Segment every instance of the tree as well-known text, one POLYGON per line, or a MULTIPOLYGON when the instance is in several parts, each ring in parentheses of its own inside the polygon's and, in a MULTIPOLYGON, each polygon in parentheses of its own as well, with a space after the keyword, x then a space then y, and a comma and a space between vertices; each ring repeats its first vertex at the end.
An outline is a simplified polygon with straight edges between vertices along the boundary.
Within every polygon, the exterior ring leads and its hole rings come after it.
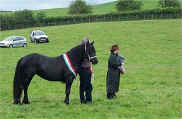
POLYGON ((21 11, 16 11, 14 14, 14 15, 16 22, 17 25, 20 24, 25 26, 28 25, 32 24, 33 26, 34 20, 32 11, 28 10, 23 10, 21 11))
POLYGON ((159 6, 163 8, 166 8, 170 7, 175 8, 181 8, 181 4, 180 4, 179 0, 159 0, 159 6))
POLYGON ((92 10, 91 6, 87 5, 85 1, 81 0, 75 0, 77 1, 73 1, 70 6, 69 9, 69 14, 87 14, 92 12, 92 10))
POLYGON ((142 3, 141 1, 133 0, 118 0, 118 1, 116 5, 116 9, 119 11, 133 10, 137 10, 141 9, 142 3))
POLYGON ((40 23, 43 22, 46 17, 46 14, 42 12, 38 12, 35 16, 36 21, 40 23))

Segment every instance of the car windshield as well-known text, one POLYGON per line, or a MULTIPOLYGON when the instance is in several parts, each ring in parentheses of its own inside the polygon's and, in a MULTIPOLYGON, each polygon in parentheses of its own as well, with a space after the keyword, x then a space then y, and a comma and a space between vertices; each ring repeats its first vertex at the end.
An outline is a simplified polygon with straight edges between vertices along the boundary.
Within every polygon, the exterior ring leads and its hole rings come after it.
POLYGON ((41 31, 36 31, 35 34, 37 36, 41 35, 45 35, 45 33, 41 31))
POLYGON ((8 37, 4 40, 7 41, 9 41, 14 39, 14 37, 8 37))
POLYGON ((22 37, 16 37, 17 40, 24 40, 24 38, 22 37))

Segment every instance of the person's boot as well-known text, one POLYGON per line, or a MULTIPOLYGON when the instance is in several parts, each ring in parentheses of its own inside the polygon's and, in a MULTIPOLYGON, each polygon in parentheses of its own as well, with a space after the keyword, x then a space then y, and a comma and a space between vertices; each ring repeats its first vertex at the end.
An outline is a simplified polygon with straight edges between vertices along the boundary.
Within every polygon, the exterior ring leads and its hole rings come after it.
POLYGON ((86 99, 85 98, 84 91, 82 90, 80 90, 80 100, 81 104, 86 104, 86 99))
POLYGON ((92 103, 92 91, 87 91, 86 94, 86 103, 92 103))
POLYGON ((87 98, 89 97, 86 98, 86 103, 92 103, 92 97, 87 98))
POLYGON ((114 96, 110 93, 107 93, 107 97, 108 99, 112 99, 113 97, 114 96))
POLYGON ((117 97, 115 93, 113 93, 113 97, 116 98, 117 97))
POLYGON ((86 100, 81 100, 81 102, 80 100, 81 104, 86 104, 86 100))
POLYGON ((86 104, 86 100, 84 95, 82 95, 81 94, 80 99, 81 104, 86 104))

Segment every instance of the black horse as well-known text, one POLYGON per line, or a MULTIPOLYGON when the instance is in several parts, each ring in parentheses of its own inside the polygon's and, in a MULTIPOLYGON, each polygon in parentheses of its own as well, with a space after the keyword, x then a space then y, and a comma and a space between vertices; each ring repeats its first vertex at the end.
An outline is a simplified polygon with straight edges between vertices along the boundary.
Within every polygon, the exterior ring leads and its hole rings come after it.
POLYGON ((87 42, 87 43, 79 45, 73 48, 65 54, 54 58, 52 58, 38 54, 32 54, 22 57, 18 62, 16 68, 14 79, 14 87, 13 91, 14 97, 14 104, 21 104, 21 95, 23 90, 24 92, 24 97, 22 103, 25 104, 29 104, 28 94, 27 91, 30 83, 34 75, 36 74, 46 80, 51 81, 58 81, 62 82, 66 84, 66 91, 65 89, 66 96, 64 102, 64 103, 69 104, 69 98, 71 87, 73 81, 76 77, 76 75, 79 70, 81 63, 84 58, 88 58, 92 64, 97 64, 98 62, 96 55, 96 52, 94 46, 94 42, 90 43, 91 42, 87 42))

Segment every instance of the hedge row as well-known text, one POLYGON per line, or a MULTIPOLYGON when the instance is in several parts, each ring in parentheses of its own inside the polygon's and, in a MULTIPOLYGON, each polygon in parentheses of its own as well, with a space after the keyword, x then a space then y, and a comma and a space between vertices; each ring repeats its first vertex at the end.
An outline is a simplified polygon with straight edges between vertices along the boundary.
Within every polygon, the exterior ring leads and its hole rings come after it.
POLYGON ((16 20, 11 18, 11 16, 5 16, 1 15, 0 18, 0 26, 1 30, 15 29, 20 28, 34 27, 41 26, 62 25, 69 24, 88 23, 92 22, 109 21, 113 21, 132 20, 138 20, 155 19, 159 19, 178 18, 182 18, 182 9, 166 8, 168 9, 159 9, 140 11, 135 11, 123 13, 114 13, 99 15, 90 15, 74 16, 70 16, 60 17, 50 18, 46 17, 42 20, 36 19, 30 21, 26 20, 24 20, 20 23, 21 22, 15 22, 16 20))

